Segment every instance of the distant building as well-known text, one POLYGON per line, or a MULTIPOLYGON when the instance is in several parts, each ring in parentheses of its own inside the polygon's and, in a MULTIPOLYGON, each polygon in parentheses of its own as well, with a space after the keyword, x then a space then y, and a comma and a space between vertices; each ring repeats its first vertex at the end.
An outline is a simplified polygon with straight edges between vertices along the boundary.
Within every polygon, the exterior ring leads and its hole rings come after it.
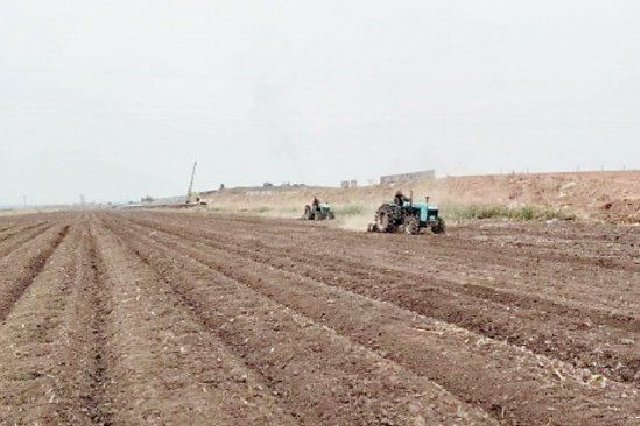
POLYGON ((388 185, 403 182, 418 180, 422 180, 435 179, 435 170, 427 170, 425 171, 421 171, 409 173, 404 173, 396 174, 385 176, 380 177, 380 185, 388 185))
POLYGON ((351 180, 350 182, 350 186, 353 187, 357 187, 358 185, 358 181, 356 180, 351 180))
POLYGON ((357 187, 358 185, 358 184, 357 180, 344 180, 340 182, 340 186, 343 188, 357 187))
POLYGON ((343 188, 348 188, 350 185, 350 181, 348 180, 343 180, 342 182, 341 180, 340 186, 343 188))

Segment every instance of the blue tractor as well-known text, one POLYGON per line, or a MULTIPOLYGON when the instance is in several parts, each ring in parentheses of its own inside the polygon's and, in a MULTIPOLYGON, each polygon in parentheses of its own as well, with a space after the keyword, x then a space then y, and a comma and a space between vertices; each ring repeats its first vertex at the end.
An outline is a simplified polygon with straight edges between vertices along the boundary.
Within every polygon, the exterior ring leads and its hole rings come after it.
POLYGON ((413 198, 413 194, 408 198, 404 197, 401 192, 398 192, 393 202, 382 204, 375 213, 375 222, 368 224, 367 232, 390 233, 406 233, 412 235, 420 234, 423 228, 430 228, 434 234, 441 234, 445 232, 445 222, 439 215, 439 207, 429 204, 429 200, 427 197, 424 203, 414 203, 413 198))

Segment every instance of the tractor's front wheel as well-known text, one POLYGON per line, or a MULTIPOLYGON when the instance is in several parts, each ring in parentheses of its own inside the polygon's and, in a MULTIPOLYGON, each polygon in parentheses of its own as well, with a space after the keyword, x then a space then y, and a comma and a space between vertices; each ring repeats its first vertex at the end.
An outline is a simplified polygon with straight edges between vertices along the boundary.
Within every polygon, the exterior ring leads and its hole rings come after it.
POLYGON ((437 220, 437 224, 433 226, 432 225, 431 231, 435 234, 441 234, 445 233, 445 223, 443 219, 442 218, 438 218, 437 220))
POLYGON ((415 216, 407 218, 404 225, 405 232, 410 235, 416 235, 420 233, 420 225, 418 220, 415 216))

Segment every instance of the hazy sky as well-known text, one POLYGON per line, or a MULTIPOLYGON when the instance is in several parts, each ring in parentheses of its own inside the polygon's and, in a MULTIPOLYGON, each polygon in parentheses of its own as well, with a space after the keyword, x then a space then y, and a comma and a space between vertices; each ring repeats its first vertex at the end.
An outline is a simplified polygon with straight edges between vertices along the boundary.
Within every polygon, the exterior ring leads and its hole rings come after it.
POLYGON ((192 161, 199 160, 196 189, 270 181, 334 184, 345 178, 367 179, 386 173, 435 168, 440 175, 525 170, 535 171, 640 167, 640 3, 636 0, 496 0, 492 1, 366 0, 152 0, 0 0, 0 204, 21 202, 23 193, 35 203, 72 202, 83 192, 88 200, 136 199, 145 194, 158 196, 185 193, 192 161))

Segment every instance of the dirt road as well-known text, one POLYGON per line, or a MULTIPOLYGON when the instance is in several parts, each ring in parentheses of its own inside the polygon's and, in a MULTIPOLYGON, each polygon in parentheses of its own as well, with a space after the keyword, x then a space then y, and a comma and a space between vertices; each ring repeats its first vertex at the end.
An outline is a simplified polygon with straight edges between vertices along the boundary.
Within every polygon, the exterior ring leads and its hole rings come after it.
POLYGON ((554 223, 490 223, 452 229, 444 236, 381 235, 349 232, 314 223, 241 217, 139 212, 115 213, 100 212, 0 217, 0 424, 395 425, 640 425, 640 228, 554 223))

